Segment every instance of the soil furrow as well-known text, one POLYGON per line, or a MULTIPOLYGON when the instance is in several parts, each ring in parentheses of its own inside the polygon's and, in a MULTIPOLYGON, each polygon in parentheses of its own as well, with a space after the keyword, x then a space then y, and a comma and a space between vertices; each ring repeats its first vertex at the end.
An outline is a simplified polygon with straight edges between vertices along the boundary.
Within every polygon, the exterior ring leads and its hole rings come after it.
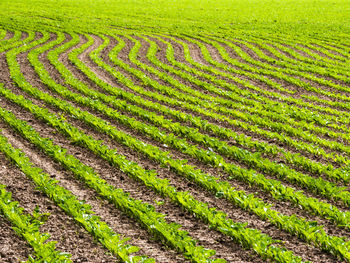
POLYGON ((176 154, 178 154, 177 152, 176 154))
MULTIPOLYGON (((295 98, 299 98, 301 94, 308 95, 315 95, 322 98, 333 101, 337 101, 337 98, 331 98, 327 96, 312 92, 295 85, 284 80, 273 76, 267 75, 263 75, 264 77, 277 83, 281 85, 285 88, 298 92, 294 94, 287 94, 295 98)), ((346 95, 347 93, 315 82, 298 75, 283 74, 283 75, 291 77, 309 84, 317 88, 330 91, 330 92, 342 95, 346 95)), ((214 55, 216 60, 229 66, 235 68, 235 66, 231 64, 222 58, 217 49, 207 44, 206 45, 208 48, 214 55)), ((233 50, 224 43, 218 42, 226 51, 231 58, 235 59, 235 54, 233 50)), ((347 87, 347 84, 337 81, 331 81, 337 84, 343 84, 347 87)), ((256 68, 256 65, 253 65, 247 62, 243 64, 249 65, 253 68, 256 68)), ((330 78, 325 78, 326 80, 330 80, 330 78)))
MULTIPOLYGON (((82 188, 84 187, 82 183, 77 181, 75 186, 73 176, 68 173, 64 172, 60 181, 66 187, 74 193, 75 195, 80 196, 92 204, 93 208, 101 218, 107 222, 116 232, 132 238, 131 242, 135 241, 133 244, 143 249, 139 252, 146 254, 159 260, 159 262, 182 262, 183 258, 176 253, 167 250, 158 243, 152 239, 149 239, 149 235, 146 230, 141 229, 138 223, 123 214, 111 205, 101 201, 92 190, 82 188), (63 177, 70 175, 70 178, 64 180, 63 177)), ((37 88, 47 92, 48 90, 43 85, 37 77, 36 74, 27 61, 25 54, 21 54, 20 57, 22 71, 31 84, 37 88)), ((47 137, 52 136, 60 141, 62 147, 67 148, 71 144, 63 137, 58 135, 55 130, 48 127, 37 121, 38 130, 41 134, 44 133, 47 137)), ((43 103, 32 98, 12 85, 12 90, 16 90, 20 94, 21 94, 42 106, 43 103)), ((40 164, 45 168, 50 161, 43 153, 41 157, 45 159, 40 164)), ((16 109, 6 108, 14 112, 26 112, 15 106, 16 109)), ((29 115, 28 118, 31 124, 35 122, 35 117, 29 115)), ((4 102, 3 99, 4 106, 14 104, 4 102)), ((134 189, 138 189, 137 187, 133 188, 134 192, 139 194, 139 192, 134 189)), ((60 172, 54 172, 52 169, 51 174, 57 174, 60 172)), ((80 152, 72 152, 73 155, 80 152)), ((120 187, 117 183, 115 187, 120 187)), ((31 147, 29 143, 27 147, 31 147)), ((51 91, 48 92, 53 95, 51 91)), ((106 162, 104 166, 108 165, 106 162)), ((63 168, 56 168, 59 170, 63 168)), ((146 193, 144 195, 148 197, 146 193)), ((151 200, 155 199, 149 198, 151 200)))
POLYGON ((13 31, 6 30, 6 34, 4 38, 1 40, 10 40, 12 37, 13 39, 14 33, 13 31))
MULTIPOLYGON (((193 231, 191 225, 186 225, 182 227, 187 231, 191 233, 195 238, 199 239, 202 235, 202 233, 208 231, 206 230, 194 228, 193 231)), ((177 208, 177 211, 174 212, 174 209, 171 209, 171 213, 170 211, 163 211, 162 207, 160 207, 160 212, 162 212, 165 214, 169 215, 169 218, 171 218, 171 221, 178 221, 182 218, 178 218, 176 215, 180 213, 181 209, 177 208)), ((215 246, 215 242, 210 238, 208 241, 206 237, 206 240, 202 240, 203 245, 206 247, 206 245, 210 245, 210 249, 213 243, 215 246)), ((218 250, 218 256, 229 255, 234 255, 235 253, 234 252, 230 253, 224 251, 229 248, 226 248, 222 251, 218 250)), ((81 189, 77 190, 73 188, 72 190, 74 194, 78 195, 79 197, 79 192, 83 191, 81 189)), ((71 180, 64 185, 67 187, 71 187, 72 182, 71 180)), ((158 200, 151 195, 148 195, 148 198, 150 198, 150 200, 158 200)), ((34 76, 28 76, 31 82, 36 77, 34 76)), ((87 200, 86 196, 90 196, 89 194, 84 194, 82 197, 86 200, 87 200)), ((137 193, 133 192, 138 195, 139 195, 145 192, 141 192, 137 191, 137 193)), ((94 138, 98 138, 96 134, 92 134, 94 138)), ((41 86, 39 81, 37 81, 37 86, 41 86)), ((239 251, 239 246, 236 246, 236 251, 239 251)), ((215 248, 220 250, 221 245, 215 248)), ((73 122, 75 126, 80 127, 74 122, 73 122)), ((88 203, 92 204, 92 201, 89 200, 88 203)), ((124 154, 125 156, 129 156, 128 154, 124 154)), ((64 181, 60 178, 60 182, 64 181)), ((104 219, 106 217, 102 216, 100 216, 104 219)), ((210 236, 215 236, 214 233, 210 236)), ((220 236, 222 234, 216 233, 220 236)), ((94 207, 96 211, 95 205, 92 206, 94 207)), ((207 228, 205 225, 202 227, 207 228)), ((44 89, 44 86, 40 88, 44 89)), ((24 67, 28 67, 21 65, 24 67)), ((33 71, 32 74, 34 75, 33 71)), ((100 215, 99 212, 98 215, 100 215)), ((118 149, 120 148, 119 146, 118 149)))
MULTIPOLYGON (((109 140, 107 139, 102 137, 97 134, 93 133, 91 134, 90 130, 89 132, 92 136, 93 134, 93 137, 98 139, 102 139, 108 142, 109 145, 112 143, 107 141, 109 140)), ((196 231, 191 229, 190 233, 194 234, 195 237, 199 236, 200 238, 201 234, 196 231)), ((76 124, 76 121, 74 121, 75 126, 80 126, 76 124)), ((214 242, 208 242, 211 244, 216 243, 214 242)), ((126 154, 122 154, 127 156, 129 155, 126 154)), ((172 214, 167 211, 169 215, 170 213, 170 215, 172 214)), ((184 227, 187 231, 186 226, 184 226, 184 227)), ((120 147, 117 148, 120 149, 120 147)), ((221 254, 223 253, 218 253, 221 254)), ((88 127, 87 129, 89 129, 88 127)), ((144 163, 143 161, 142 163, 144 163)))
MULTIPOLYGON (((25 151, 34 164, 39 167, 59 181, 59 184, 69 190, 76 196, 88 204, 92 206, 92 210, 117 233, 127 237, 131 238, 127 243, 138 246, 142 249, 137 254, 146 254, 151 257, 153 257, 159 262, 182 262, 185 260, 174 251, 168 250, 150 237, 148 233, 144 230, 138 222, 132 219, 101 198, 95 191, 89 188, 81 181, 76 179, 72 173, 66 170, 58 164, 53 161, 43 152, 37 150, 35 146, 28 142, 18 135, 13 134, 13 131, 7 126, 3 133, 15 147, 20 148, 25 151)), ((66 139, 50 127, 46 126, 29 114, 21 112, 21 119, 30 121, 31 124, 43 137, 50 138, 56 143, 87 165, 89 165, 91 160, 82 153, 81 149, 72 147, 66 139)), ((100 170, 103 170, 105 175, 112 179, 113 185, 117 188, 128 188, 133 189, 131 193, 131 197, 138 198, 145 196, 144 200, 155 202, 163 200, 158 197, 152 196, 150 191, 136 191, 141 186, 129 183, 121 172, 115 169, 111 171, 109 164, 105 162, 100 164, 100 170)), ((103 249, 107 255, 109 252, 105 249, 103 249)), ((82 228, 79 232, 85 231, 82 228)), ((70 219, 73 223, 77 223, 70 219)))
MULTIPOLYGON (((104 137, 106 136, 101 136, 98 134, 94 133, 90 134, 93 135, 94 139, 95 138, 101 139, 105 141, 109 141, 109 139, 107 138, 104 137)), ((75 122, 75 126, 84 126, 84 124, 77 125, 75 122)), ((144 160, 139 163, 145 163, 146 161, 144 160)), ((85 130, 89 130, 89 127, 86 127, 85 130)), ((111 143, 115 144, 112 142, 108 142, 109 146, 111 143)), ((123 153, 123 155, 129 156, 128 155, 128 154, 123 153)), ((118 149, 120 149, 120 145, 119 147, 117 146, 118 149)), ((97 115, 96 113, 95 115, 97 115)), ((147 168, 149 168, 148 166, 147 168)))
MULTIPOLYGON (((237 42, 233 40, 230 40, 233 44, 239 47, 253 59, 259 62, 265 63, 270 66, 272 66, 267 61, 261 58, 252 50, 243 43, 237 42)), ((300 69, 303 73, 311 74, 316 77, 322 79, 329 80, 336 84, 347 86, 347 85, 349 85, 344 82, 333 77, 323 75, 315 72, 305 71, 304 69, 300 68, 300 69)), ((281 65, 273 64, 272 63, 273 68, 274 66, 276 71, 280 68, 284 69, 288 69, 289 68, 288 64, 281 65)), ((305 79, 304 78, 297 75, 290 75, 288 76, 296 77, 304 81, 309 81, 305 79)), ((280 61, 282 60, 275 57, 270 53, 269 56, 272 58, 277 59, 275 60, 280 61)), ((318 86, 320 84, 314 83, 312 84, 318 86)), ((244 63, 248 64, 248 62, 244 60, 244 63)), ((256 67, 256 65, 252 65, 250 66, 256 67)), ((261 68, 263 67, 259 66, 257 67, 261 68)))
MULTIPOLYGON (((182 83, 191 87, 195 89, 204 92, 202 93, 207 93, 215 97, 220 97, 216 94, 211 93, 208 91, 203 91, 201 88, 197 87, 191 83, 188 82, 188 81, 181 78, 173 74, 171 74, 167 72, 167 74, 172 76, 174 77, 182 83)), ((155 66, 146 58, 146 56, 147 48, 143 49, 141 49, 139 53, 140 57, 139 58, 142 62, 154 67, 155 68, 159 68, 155 66)), ((335 139, 324 136, 318 134, 318 137, 321 138, 331 141, 336 141, 340 142, 344 144, 349 144, 340 139, 335 139)), ((142 40, 141 39, 142 46, 146 46, 149 44, 142 40)), ((160 57, 164 57, 166 55, 165 54, 161 54, 160 57)), ((166 72, 164 70, 160 69, 158 69, 164 72, 166 72)), ((225 97, 221 97, 226 99, 228 99, 225 97)), ((163 52, 164 53, 164 50, 162 50, 163 52)), ((172 66, 171 64, 168 65, 172 66)), ((294 127, 296 126, 291 126, 294 127)))
MULTIPOLYGON (((159 164, 153 162, 139 154, 134 152, 127 148, 113 141, 105 135, 89 130, 90 128, 84 124, 78 124, 78 122, 74 122, 74 126, 82 128, 96 139, 105 141, 111 148, 117 148, 119 153, 138 163, 142 163, 144 168, 149 169, 155 169, 161 178, 166 178, 170 180, 171 184, 177 187, 177 189, 184 191, 188 191, 199 200, 219 208, 227 213, 234 221, 243 222, 249 222, 248 227, 256 228, 264 232, 277 239, 280 239, 289 242, 287 248, 296 251, 299 249, 303 249, 309 251, 303 254, 313 254, 310 258, 316 262, 326 262, 324 257, 329 257, 325 254, 322 254, 320 258, 315 259, 311 257, 314 257, 322 252, 314 248, 310 248, 301 241, 290 235, 271 226, 270 229, 266 226, 270 224, 259 219, 254 215, 249 215, 253 218, 249 220, 246 212, 238 208, 236 208, 227 201, 223 201, 221 205, 218 205, 218 199, 214 197, 214 195, 210 193, 206 193, 199 187, 185 179, 181 178, 177 175, 165 168, 160 167, 159 164), (315 253, 310 251, 315 250, 315 253)), ((291 205, 286 208, 285 203, 283 202, 278 206, 283 212, 288 211, 286 214, 293 215, 296 209, 291 205), (289 211, 284 209, 292 209, 289 211)), ((168 148, 166 150, 171 152, 178 157, 182 155, 181 154, 168 148)), ((153 144, 154 145, 161 146, 157 142, 144 139, 142 140, 153 144)), ((221 171, 215 169, 210 169, 210 173, 216 174, 221 171)), ((204 172, 208 170, 203 164, 199 166, 204 172)), ((142 135, 138 135, 132 132, 132 136, 141 139, 142 135)), ((244 191, 248 187, 244 184, 244 191)), ((191 164, 191 158, 186 158, 190 160, 189 164, 191 164)), ((236 186, 236 182, 234 182, 232 186, 236 186)), ((331 229, 335 228, 330 224, 331 229)), ((189 232, 193 233, 192 228, 189 232)), ((198 165, 198 161, 194 164, 198 165)), ((248 192, 252 192, 255 190, 251 190, 248 192)))
MULTIPOLYGON (((33 249, 27 244, 25 240, 18 236, 12 228, 13 227, 10 222, 9 222, 0 214, 0 234, 1 232, 0 241, 0 261, 3 262, 14 263, 21 262, 27 260, 29 255, 33 255, 34 253, 33 249)), ((1 164, 1 170, 0 175, 3 173, 9 173, 7 170, 9 165, 5 164, 1 164)), ((0 155, 0 159, 5 157, 0 155)))
MULTIPOLYGON (((172 105, 161 103, 167 106, 172 109, 184 111, 185 112, 191 114, 195 116, 199 116, 204 119, 208 120, 211 123, 223 127, 231 129, 240 134, 244 133, 245 134, 253 138, 262 142, 266 142, 278 145, 288 149, 290 151, 296 153, 301 153, 305 156, 313 160, 320 161, 324 160, 320 157, 317 157, 311 154, 298 150, 295 149, 278 141, 270 139, 267 139, 261 136, 240 128, 238 127, 231 127, 233 126, 224 122, 209 118, 200 114, 179 107, 175 107, 172 105)), ((75 75, 80 77, 79 78, 81 81, 82 79, 86 82, 89 82, 85 75, 81 74, 77 74, 75 75)), ((96 85, 90 85, 90 87, 95 86, 96 89, 96 85)), ((229 139, 227 143, 232 143, 229 139)), ((334 163, 335 166, 338 167, 338 164, 334 163)), ((115 83, 111 83, 112 85, 116 85, 115 83)), ((153 102, 155 100, 149 99, 153 102)), ((70 65, 68 68, 71 69, 70 65)), ((110 81, 113 82, 112 78, 110 81)), ((100 74, 97 76, 101 76, 100 74)), ((191 125, 189 124, 187 123, 187 125, 191 125)), ((328 161, 324 161, 325 163, 328 161)))
MULTIPOLYGON (((8 185, 7 189, 13 193, 13 199, 18 201, 25 211, 31 214, 37 205, 42 213, 50 213, 47 222, 41 226, 41 231, 51 234, 50 240, 57 241, 56 247, 59 250, 72 254, 72 260, 75 262, 115 262, 116 258, 109 255, 109 252, 96 243, 91 236, 70 217, 63 213, 58 206, 57 206, 41 192, 36 189, 31 180, 27 179, 24 174, 17 169, 14 165, 8 163, 5 165, 7 172, 2 174, 0 183, 8 185)), ((14 147, 19 147, 23 150, 28 150, 16 135, 9 132, 3 122, 0 122, 1 128, 3 129, 1 133, 6 136, 14 147)), ((31 150, 25 152, 31 156, 31 150)))
MULTIPOLYGON (((22 237, 18 236, 14 230, 12 229, 13 225, 6 219, 0 213, 0 234, 1 232, 0 241, 0 261, 5 262, 13 263, 22 261, 27 260, 28 256, 34 254, 34 250, 30 246, 22 237)), ((12 164, 7 161, 5 156, 0 152, 0 184, 9 185, 5 178, 12 177, 12 175, 16 169, 12 164)), ((11 191, 14 197, 15 192, 11 191)), ((7 186, 7 192, 9 189, 7 186)))
MULTIPOLYGON (((248 134, 251 136, 253 134, 248 134)), ((247 131, 244 131, 245 134, 247 131)), ((262 139, 264 138, 259 138, 262 139)))

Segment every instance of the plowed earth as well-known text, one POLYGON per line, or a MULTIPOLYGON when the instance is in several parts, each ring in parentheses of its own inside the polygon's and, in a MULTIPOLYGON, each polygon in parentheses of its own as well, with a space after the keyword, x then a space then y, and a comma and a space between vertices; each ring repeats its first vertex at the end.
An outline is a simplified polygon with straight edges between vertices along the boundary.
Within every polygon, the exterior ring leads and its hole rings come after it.
MULTIPOLYGON (((295 124, 279 122, 259 113, 254 114, 257 119, 272 123, 279 123, 306 136, 288 134, 286 130, 278 130, 237 116, 242 113, 250 116, 248 108, 257 108, 263 102, 246 97, 256 103, 256 107, 247 103, 244 107, 226 107, 237 112, 236 116, 220 112, 218 108, 206 109, 242 124, 235 126, 229 122, 171 102, 175 95, 167 94, 166 89, 173 89, 189 98, 195 97, 192 92, 200 92, 217 101, 230 100, 227 96, 214 93, 199 85, 199 81, 223 90, 227 89, 214 80, 223 81, 235 89, 240 89, 270 100, 286 109, 294 104, 281 100, 277 95, 308 101, 301 95, 313 95, 326 100, 312 103, 306 108, 311 109, 322 116, 322 112, 315 110, 316 104, 336 111, 326 116, 336 116, 337 111, 348 119, 350 113, 339 105, 330 106, 326 101, 345 103, 341 98, 330 98, 277 77, 254 73, 246 76, 249 71, 241 68, 263 69, 262 67, 246 60, 224 43, 220 44, 237 64, 233 65, 213 46, 200 40, 214 61, 220 64, 214 65, 204 57, 199 46, 188 39, 160 37, 174 47, 174 59, 184 66, 197 71, 197 75, 187 71, 167 59, 167 46, 155 36, 150 35, 147 39, 159 47, 155 57, 161 63, 155 65, 148 55, 150 44, 139 36, 128 36, 141 43, 141 47, 134 59, 130 55, 135 43, 125 36, 119 36, 126 44, 116 58, 144 75, 145 80, 113 62, 108 55, 119 41, 109 35, 110 42, 98 56, 107 65, 144 89, 164 96, 164 100, 133 90, 94 61, 89 55, 105 41, 99 36, 92 34, 93 44, 79 55, 78 59, 87 66, 100 81, 123 91, 139 96, 146 101, 162 104, 171 110, 202 118, 212 125, 230 130, 257 142, 279 147, 290 153, 299 155, 322 166, 329 164, 342 170, 344 164, 325 155, 330 154, 339 155, 350 161, 348 153, 326 144, 335 143, 349 147, 349 133, 334 126, 328 127, 313 123, 314 131, 299 125, 300 121, 291 114, 275 113, 294 120, 295 124), (280 134, 300 144, 311 144, 325 154, 318 155, 282 140, 272 134, 280 134), (290 94, 278 90, 253 75, 264 76, 266 80, 294 92, 290 94), (190 63, 180 42, 186 44, 193 61, 204 66, 200 68, 190 63), (317 127, 341 134, 336 138, 316 132, 317 127), (196 80, 186 79, 175 72, 170 72, 169 67, 193 76, 196 80), (309 134, 314 135, 325 143, 312 142, 308 138, 309 134), (164 91, 158 91, 156 85, 145 79, 149 79, 164 87, 164 91), (204 67, 210 67, 223 74, 207 71, 204 67), (161 78, 165 72, 172 81, 161 78), (244 82, 256 86, 255 90, 248 87, 244 82), (151 67, 155 70, 151 73, 146 67, 151 67), (188 91, 180 91, 180 87, 185 87, 188 91), (278 94, 273 97, 271 92, 278 94)), ((65 136, 23 108, 0 96, 0 107, 15 114, 17 118, 27 122, 43 137, 48 138, 86 165, 90 166, 110 185, 129 193, 131 197, 153 205, 157 212, 164 214, 166 221, 180 224, 199 245, 216 251, 214 258, 221 258, 229 262, 265 262, 252 250, 244 249, 231 238, 212 228, 194 214, 140 182, 133 179, 88 149, 74 144, 65 136)), ((199 185, 123 143, 116 141, 82 121, 24 92, 12 79, 4 50, 0 55, 0 82, 9 90, 58 115, 64 115, 66 121, 119 153, 147 170, 154 170, 160 178, 166 179, 179 191, 187 191, 198 200, 226 213, 234 222, 247 223, 247 227, 256 229, 282 242, 283 246, 304 260, 315 262, 340 262, 338 258, 265 220, 252 212, 247 211, 203 188, 199 185)), ((136 254, 154 258, 157 262, 188 262, 181 253, 165 244, 148 232, 147 228, 136 219, 119 210, 78 179, 69 171, 27 140, 0 118, 1 134, 16 148, 21 149, 33 164, 57 180, 59 185, 71 191, 75 196, 89 204, 94 212, 117 233, 129 238, 128 243, 141 249, 136 254)), ((37 205, 42 213, 50 213, 47 221, 41 226, 41 231, 50 234, 50 240, 57 241, 56 249, 72 254, 73 262, 114 262, 118 259, 36 187, 4 154, 0 153, 0 182, 26 212, 31 214, 37 205)), ((204 172, 227 181, 237 189, 256 196, 284 215, 293 215, 322 224, 327 235, 349 238, 350 232, 333 222, 287 200, 277 200, 269 193, 255 185, 251 185, 231 176, 228 172, 155 139, 98 111, 58 95, 43 82, 28 58, 29 49, 17 56, 21 71, 28 83, 38 89, 109 122, 115 128, 147 144, 156 146, 175 160, 184 160, 204 172)), ((34 253, 32 248, 11 229, 11 222, 0 215, 0 262, 15 262, 27 259, 29 255, 34 253)), ((82 34, 79 44, 71 47, 59 55, 59 60, 76 78, 92 90, 110 95, 78 68, 68 57, 70 53, 88 41, 82 34)), ((199 129, 193 123, 177 120, 172 116, 134 103, 142 109, 150 111, 180 125, 197 129, 201 133, 253 153, 259 151, 228 138, 224 138, 208 130, 199 129)), ((318 73, 313 74, 317 79, 329 81, 344 88, 346 92, 305 79, 296 72, 287 76, 309 84, 319 89, 339 95, 348 95, 350 84, 318 73)), ((314 192, 307 188, 285 179, 281 183, 294 189, 304 191, 304 195, 335 206, 345 213, 350 208, 341 202, 314 192)), ((312 170, 288 162, 283 155, 263 153, 263 157, 275 164, 282 163, 290 169, 315 178, 331 179, 325 174, 315 174, 312 170)), ((59 71, 50 62, 47 50, 38 57, 54 81, 71 91, 81 94, 63 78, 59 71)), ((253 169, 267 178, 281 180, 268 170, 257 169, 238 157, 222 156, 224 161, 248 170, 253 169)), ((238 47, 254 61, 272 66, 247 46, 239 42, 238 47)), ((206 145, 198 143, 184 136, 188 144, 201 150, 221 154, 206 145)), ((126 110, 115 109, 122 114, 149 125, 157 125, 126 110)), ((330 63, 330 71, 337 60, 318 51, 319 55, 330 63)), ((260 48, 264 54, 277 61, 284 62, 270 51, 260 48)), ((169 135, 174 131, 158 126, 159 131, 169 135)), ((66 35, 65 41, 53 48, 57 48, 71 40, 72 36, 66 35)), ((288 68, 287 62, 283 65, 276 65, 275 70, 288 68)), ((4 40, 9 40, 15 35, 9 31, 4 40)), ((301 56, 311 60, 310 56, 297 49, 301 56)), ((48 43, 55 40, 57 36, 53 33, 48 43)), ((295 108, 304 109, 304 106, 295 104, 295 108)), ((348 128, 350 121, 341 125, 348 128)), ((348 186, 339 180, 338 185, 348 186)), ((37 39, 41 39, 41 34, 37 32, 37 39)), ((285 45, 292 50, 297 47, 285 45)), ((291 55, 288 59, 297 59, 291 55)))

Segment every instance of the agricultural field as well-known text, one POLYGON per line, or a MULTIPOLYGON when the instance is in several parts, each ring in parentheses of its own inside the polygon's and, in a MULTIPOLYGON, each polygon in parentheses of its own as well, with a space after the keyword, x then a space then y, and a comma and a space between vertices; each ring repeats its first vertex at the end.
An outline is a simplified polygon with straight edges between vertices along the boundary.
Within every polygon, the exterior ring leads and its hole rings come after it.
POLYGON ((0 0, 0 262, 214 262, 350 262, 350 1, 340 0, 131 0, 0 0))

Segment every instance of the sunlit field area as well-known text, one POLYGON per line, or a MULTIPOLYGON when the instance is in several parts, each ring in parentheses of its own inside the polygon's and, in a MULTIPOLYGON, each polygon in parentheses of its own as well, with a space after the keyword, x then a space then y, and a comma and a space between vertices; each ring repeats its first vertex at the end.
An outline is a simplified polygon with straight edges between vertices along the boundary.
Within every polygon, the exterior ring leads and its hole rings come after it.
POLYGON ((280 262, 350 262, 350 0, 105 0, 0 0, 0 262, 184 262, 231 263, 280 262))

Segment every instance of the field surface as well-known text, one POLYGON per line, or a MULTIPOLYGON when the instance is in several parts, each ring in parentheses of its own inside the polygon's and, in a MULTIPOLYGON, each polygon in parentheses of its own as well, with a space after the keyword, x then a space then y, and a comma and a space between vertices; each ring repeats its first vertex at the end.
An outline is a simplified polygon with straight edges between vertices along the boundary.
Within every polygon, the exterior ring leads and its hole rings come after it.
POLYGON ((0 262, 234 262, 350 262, 350 1, 334 0, 215 0, 93 0, 0 0, 0 262))

